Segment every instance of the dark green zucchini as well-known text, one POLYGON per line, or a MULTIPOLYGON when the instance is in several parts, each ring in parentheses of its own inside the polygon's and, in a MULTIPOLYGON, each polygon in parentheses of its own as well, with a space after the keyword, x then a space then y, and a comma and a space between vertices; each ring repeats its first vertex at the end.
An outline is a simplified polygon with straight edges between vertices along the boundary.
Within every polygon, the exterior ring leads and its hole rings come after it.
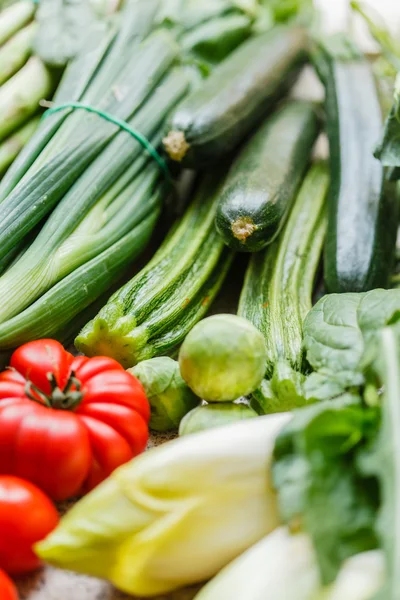
POLYGON ((383 165, 374 157, 373 153, 382 133, 382 115, 378 96, 372 72, 368 62, 346 38, 336 37, 321 45, 315 55, 317 69, 326 88, 327 129, 330 147, 330 162, 332 177, 328 215, 328 230, 326 243, 324 272, 326 285, 329 292, 360 292, 379 287, 387 287, 394 258, 398 215, 398 203, 393 183, 387 182, 383 165))
POLYGON ((311 102, 293 101, 286 105, 269 119, 249 141, 233 163, 224 186, 217 210, 216 219, 217 229, 227 245, 239 251, 246 252, 259 251, 274 240, 284 222, 310 159, 313 146, 319 131, 319 125, 315 107, 311 102))
POLYGON ((286 225, 281 235, 267 250, 254 254, 250 261, 240 299, 238 314, 253 323, 264 334, 267 350, 267 377, 271 377, 275 366, 280 359, 287 361, 296 371, 302 371, 303 355, 303 321, 312 306, 312 295, 315 276, 321 257, 326 228, 326 200, 329 184, 329 176, 327 166, 323 163, 317 163, 311 167, 298 194, 286 225))
POLYGON ((244 43, 216 68, 204 84, 185 99, 173 114, 164 143, 165 150, 171 159, 193 168, 209 163, 231 151, 267 113, 276 100, 285 94, 296 78, 305 59, 308 42, 307 34, 302 28, 281 26, 275 28, 244 43))

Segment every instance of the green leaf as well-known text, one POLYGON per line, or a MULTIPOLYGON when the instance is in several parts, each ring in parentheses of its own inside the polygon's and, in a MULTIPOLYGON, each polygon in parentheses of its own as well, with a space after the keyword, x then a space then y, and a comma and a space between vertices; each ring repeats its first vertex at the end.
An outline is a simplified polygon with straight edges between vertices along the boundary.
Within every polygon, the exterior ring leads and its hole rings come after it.
POLYGON ((376 478, 366 477, 359 471, 357 458, 359 454, 374 438, 380 411, 364 407, 359 397, 346 395, 338 399, 306 407, 296 411, 292 420, 278 438, 275 447, 273 474, 278 496, 281 518, 294 530, 303 529, 312 537, 324 583, 329 583, 334 580, 344 560, 353 555, 376 547, 375 520, 379 499, 376 478))
POLYGON ((373 10, 368 4, 361 3, 355 0, 350 1, 351 8, 361 16, 367 25, 371 35, 379 45, 386 60, 396 71, 400 70, 400 42, 393 36, 392 36, 385 23, 378 11, 373 10))
POLYGON ((288 411, 303 406, 306 402, 303 390, 303 385, 306 377, 293 369, 286 360, 280 360, 275 364, 273 375, 271 380, 264 379, 260 387, 253 394, 251 405, 254 410, 259 414, 265 414, 288 411))
MULTIPOLYGON (((285 360, 279 360, 275 366, 271 380, 263 379, 261 386, 252 394, 251 405, 259 415, 289 411, 313 403, 330 400, 345 396, 349 399, 359 396, 359 386, 349 387, 347 377, 341 378, 341 374, 333 376, 324 373, 314 372, 307 376, 294 370, 285 360)), ((357 382, 361 385, 363 378, 361 373, 357 382)), ((357 381, 355 376, 353 381, 357 381)))
POLYGON ((96 14, 88 0, 40 0, 37 16, 39 26, 35 46, 35 51, 46 64, 56 68, 64 67, 81 49, 91 29, 97 21, 96 14))
POLYGON ((389 115, 386 120, 382 140, 374 155, 380 159, 383 165, 389 167, 396 168, 400 166, 400 75, 398 75, 396 79, 393 105, 389 115))
POLYGON ((266 4, 272 12, 276 21, 279 22, 285 22, 296 16, 300 13, 306 11, 311 12, 313 8, 313 0, 261 0, 261 4, 266 4))
POLYGON ((211 64, 215 64, 221 61, 225 58, 238 46, 249 37, 251 33, 252 21, 248 16, 234 14, 210 20, 184 35, 181 40, 181 44, 184 52, 195 57, 199 61, 207 62, 211 64))
POLYGON ((320 373, 340 382, 344 387, 359 386, 364 381, 362 361, 366 346, 374 341, 379 332, 392 318, 400 309, 400 289, 386 290, 379 289, 364 293, 350 293, 326 295, 317 303, 306 317, 304 325, 304 344, 308 361, 313 368, 320 373))
POLYGON ((310 403, 331 400, 342 396, 346 393, 351 398, 353 394, 358 395, 358 387, 350 388, 348 387, 346 377, 342 380, 339 373, 338 376, 328 375, 322 373, 314 372, 309 375, 306 379, 303 386, 303 393, 307 403, 310 403))
POLYGON ((158 22, 162 25, 177 25, 185 31, 193 29, 201 24, 213 19, 217 18, 236 10, 236 3, 232 0, 203 0, 200 2, 197 0, 165 0, 160 6, 157 17, 158 22))
POLYGON ((399 569, 400 559, 400 330, 398 326, 387 327, 381 332, 376 360, 373 366, 379 378, 384 390, 382 407, 382 424, 375 452, 371 453, 364 458, 362 465, 365 472, 375 474, 378 478, 380 483, 382 502, 379 514, 377 530, 385 553, 389 580, 386 588, 379 597, 383 600, 389 598, 396 600, 400 598, 400 573, 399 569))

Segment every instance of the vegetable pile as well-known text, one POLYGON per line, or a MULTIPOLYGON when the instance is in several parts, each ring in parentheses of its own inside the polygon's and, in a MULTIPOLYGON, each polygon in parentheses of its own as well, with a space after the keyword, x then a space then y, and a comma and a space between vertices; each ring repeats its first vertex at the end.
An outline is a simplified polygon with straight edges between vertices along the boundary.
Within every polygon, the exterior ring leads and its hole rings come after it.
POLYGON ((364 18, 380 48, 375 57, 366 56, 347 32, 326 36, 311 0, 76 0, 19 0, 0 11, 0 349, 3 369, 0 373, 0 598, 16 600, 18 594, 10 578, 41 568, 44 563, 108 580, 126 594, 154 598, 188 585, 203 584, 195 600, 395 600, 399 599, 398 550, 400 546, 400 287, 398 239, 400 174, 400 46, 367 7, 352 1, 352 8, 364 18), (301 98, 293 89, 305 67, 312 70, 326 92, 324 102, 301 98), (59 520, 58 508, 64 500, 73 500, 73 507, 59 520), (328 140, 329 158, 320 156, 318 140, 328 140), (165 433, 177 439, 146 450, 165 433))

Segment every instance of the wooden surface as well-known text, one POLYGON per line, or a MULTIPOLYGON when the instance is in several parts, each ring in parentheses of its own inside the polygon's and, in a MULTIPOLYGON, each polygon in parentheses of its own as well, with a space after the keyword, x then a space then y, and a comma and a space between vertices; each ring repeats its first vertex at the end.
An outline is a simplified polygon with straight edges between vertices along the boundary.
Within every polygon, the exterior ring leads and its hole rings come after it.
MULTIPOLYGON (((21 600, 128 600, 132 600, 132 596, 128 596, 119 592, 106 582, 49 567, 45 568, 33 576, 20 579, 17 584, 21 600)), ((167 596, 158 596, 156 600, 192 600, 194 597, 199 587, 192 588, 176 592, 167 596)))

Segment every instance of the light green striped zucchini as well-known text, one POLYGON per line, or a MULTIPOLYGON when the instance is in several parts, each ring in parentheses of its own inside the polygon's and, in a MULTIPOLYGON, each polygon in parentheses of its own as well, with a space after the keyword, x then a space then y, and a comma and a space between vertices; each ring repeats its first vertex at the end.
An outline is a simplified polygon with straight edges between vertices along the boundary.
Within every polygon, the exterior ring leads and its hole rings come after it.
POLYGON ((280 237, 264 251, 253 255, 250 261, 240 299, 238 314, 248 319, 264 334, 267 348, 266 377, 271 377, 276 363, 281 359, 286 360, 296 371, 301 371, 303 364, 302 333, 303 321, 312 306, 312 295, 315 276, 319 264, 326 231, 325 203, 329 185, 328 167, 323 163, 316 163, 311 167, 299 192, 286 225, 280 237))
POLYGON ((220 179, 209 175, 200 185, 193 202, 175 226, 149 264, 128 283, 112 296, 110 300, 94 319, 85 327, 76 340, 76 347, 89 356, 100 355, 112 356, 127 368, 143 360, 156 356, 171 354, 194 325, 205 314, 223 282, 234 254, 227 249, 217 233, 214 225, 215 211, 220 189, 220 179))

